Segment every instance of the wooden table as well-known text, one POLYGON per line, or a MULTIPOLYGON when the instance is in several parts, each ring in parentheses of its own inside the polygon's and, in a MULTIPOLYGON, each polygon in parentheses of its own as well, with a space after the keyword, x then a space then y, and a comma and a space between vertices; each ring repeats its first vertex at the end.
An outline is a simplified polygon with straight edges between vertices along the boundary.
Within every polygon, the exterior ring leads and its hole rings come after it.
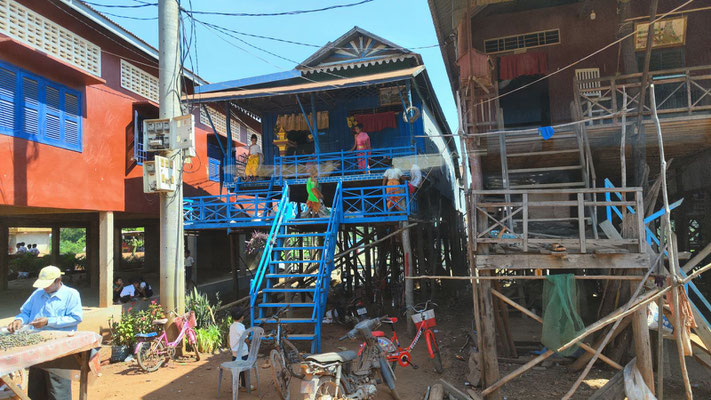
POLYGON ((99 363, 91 363, 91 350, 101 346, 101 336, 94 332, 84 331, 69 332, 63 331, 41 331, 40 334, 47 339, 45 342, 34 345, 15 348, 0 353, 0 379, 20 398, 24 400, 30 399, 25 392, 16 385, 9 376, 11 372, 31 367, 76 370, 80 370, 80 400, 86 400, 88 396, 88 375, 91 368, 96 372, 99 363))

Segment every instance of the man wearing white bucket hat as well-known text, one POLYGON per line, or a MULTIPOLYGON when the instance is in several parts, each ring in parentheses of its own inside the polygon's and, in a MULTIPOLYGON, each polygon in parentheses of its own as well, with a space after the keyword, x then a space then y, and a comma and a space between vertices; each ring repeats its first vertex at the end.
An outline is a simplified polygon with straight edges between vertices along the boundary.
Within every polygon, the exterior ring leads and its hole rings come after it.
MULTIPOLYGON (((13 322, 9 324, 8 331, 14 332, 27 325, 39 330, 51 330, 74 331, 82 320, 82 308, 80 296, 77 290, 63 285, 61 277, 63 273, 56 266, 46 266, 40 272, 38 278, 32 286, 37 288, 21 307, 21 311, 13 322)), ((28 394, 31 399, 38 399, 67 400, 71 399, 71 381, 42 369, 31 367, 29 375, 28 394)))

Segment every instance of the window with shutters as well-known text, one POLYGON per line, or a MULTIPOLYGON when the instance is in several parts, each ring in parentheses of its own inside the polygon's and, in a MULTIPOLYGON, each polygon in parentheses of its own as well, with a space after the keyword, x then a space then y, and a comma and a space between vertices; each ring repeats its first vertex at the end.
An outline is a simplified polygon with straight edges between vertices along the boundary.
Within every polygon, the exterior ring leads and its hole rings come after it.
POLYGON ((4 134, 75 151, 82 152, 81 111, 81 93, 64 86, 48 80, 6 63, 0 61, 0 134, 4 134))
POLYGON ((522 49, 533 48, 558 44, 560 43, 560 33, 559 29, 550 29, 552 30, 541 31, 503 37, 488 39, 484 41, 484 48, 486 53, 492 54, 522 49))

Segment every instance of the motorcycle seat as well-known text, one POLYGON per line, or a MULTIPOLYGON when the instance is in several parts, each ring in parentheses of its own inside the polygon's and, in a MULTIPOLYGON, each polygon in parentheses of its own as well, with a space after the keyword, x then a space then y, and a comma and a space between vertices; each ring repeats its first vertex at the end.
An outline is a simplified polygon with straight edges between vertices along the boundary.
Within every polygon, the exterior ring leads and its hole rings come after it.
POLYGON ((357 352, 349 350, 348 351, 336 352, 331 352, 311 355, 305 358, 308 361, 315 361, 321 363, 343 362, 347 362, 353 360, 357 358, 357 352))

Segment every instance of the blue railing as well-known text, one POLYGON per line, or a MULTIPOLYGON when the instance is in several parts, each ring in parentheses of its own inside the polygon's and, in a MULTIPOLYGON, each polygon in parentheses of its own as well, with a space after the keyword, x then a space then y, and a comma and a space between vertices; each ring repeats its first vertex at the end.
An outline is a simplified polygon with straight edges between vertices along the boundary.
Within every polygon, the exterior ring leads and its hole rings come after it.
POLYGON ((304 155, 274 156, 274 173, 283 179, 306 179, 309 175, 309 166, 314 165, 317 169, 319 176, 345 176, 359 174, 382 174, 388 167, 386 160, 403 157, 416 157, 417 151, 415 146, 382 148, 366 151, 345 151, 304 155))
MULTIPOLYGON (((661 243, 654 233, 648 226, 650 222, 665 214, 664 208, 663 208, 646 217, 643 220, 644 224, 647 244, 652 245, 660 246, 661 243)), ((607 218, 611 223, 613 220, 613 211, 622 221, 623 217, 623 213, 617 206, 609 205, 606 208, 606 214, 607 218)), ((607 177, 604 182, 605 188, 616 188, 607 177)), ((683 198, 670 205, 670 211, 682 204, 683 198)), ((611 192, 605 192, 605 198, 606 202, 611 202, 611 192)), ((618 192, 612 192, 619 200, 623 200, 622 194, 618 192)), ((635 210, 631 206, 627 206, 627 212, 634 214, 635 210)))
POLYGON ((343 217, 342 201, 341 200, 343 189, 340 181, 337 186, 331 213, 326 230, 324 249, 319 264, 319 268, 315 286, 314 298, 315 308, 314 306, 313 318, 316 322, 315 331, 316 341, 316 351, 320 353, 321 343, 321 333, 322 321, 326 307, 328 291, 330 287, 330 280, 334 265, 334 258, 339 227, 343 217))
POLYGON ((275 216, 258 266, 253 279, 251 280, 250 291, 251 318, 254 322, 254 311, 258 293, 263 283, 264 277, 267 272, 271 258, 271 254, 276 243, 276 238, 288 214, 293 210, 289 201, 289 186, 285 184, 277 207, 277 211, 275 216))
POLYGON ((398 219, 402 217, 406 218, 409 213, 411 204, 407 184, 400 185, 346 188, 342 189, 343 214, 345 220, 356 218, 380 219, 389 220, 393 218, 398 219))
POLYGON ((277 212, 280 192, 267 190, 250 192, 248 196, 234 194, 192 197, 184 199, 183 213, 185 228, 190 229, 195 229, 201 225, 208 224, 226 224, 257 223, 272 220, 277 212))

